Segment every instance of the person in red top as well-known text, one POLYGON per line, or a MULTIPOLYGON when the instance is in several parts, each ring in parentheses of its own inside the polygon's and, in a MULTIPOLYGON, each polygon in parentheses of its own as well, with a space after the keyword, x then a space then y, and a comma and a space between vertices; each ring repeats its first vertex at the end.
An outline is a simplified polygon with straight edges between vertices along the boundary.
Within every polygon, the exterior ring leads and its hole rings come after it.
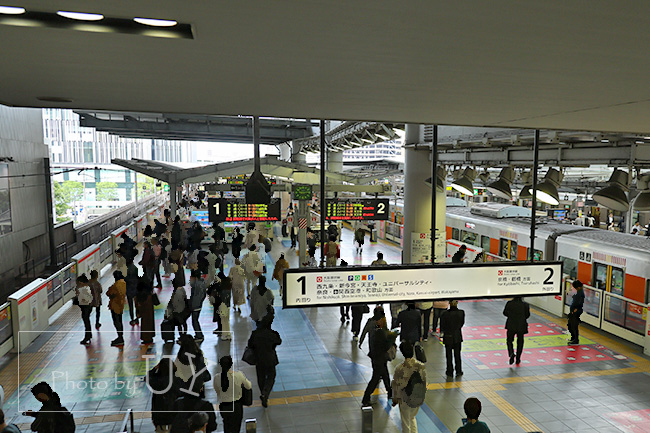
POLYGON ((335 267, 337 264, 337 259, 340 258, 340 248, 336 241, 336 236, 330 234, 329 241, 325 246, 324 251, 326 259, 326 267, 335 267))

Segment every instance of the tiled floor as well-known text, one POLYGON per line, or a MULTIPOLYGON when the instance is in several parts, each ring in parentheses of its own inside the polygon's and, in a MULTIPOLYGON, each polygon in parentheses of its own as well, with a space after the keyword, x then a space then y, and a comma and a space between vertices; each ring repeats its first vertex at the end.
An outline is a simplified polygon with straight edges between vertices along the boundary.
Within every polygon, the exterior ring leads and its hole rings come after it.
MULTIPOLYGON (((466 314, 463 378, 449 380, 445 375, 444 348, 434 335, 426 342, 428 389, 426 403, 417 415, 420 432, 455 432, 464 416, 462 405, 468 396, 477 396, 483 403, 482 420, 488 423, 492 432, 545 431, 634 432, 649 431, 650 383, 648 359, 642 356, 640 348, 582 326, 583 345, 571 350, 566 347, 565 322, 533 309, 524 361, 520 367, 508 366, 503 333, 503 301, 460 303, 466 314)), ((258 432, 359 432, 361 428, 360 400, 371 373, 366 343, 361 351, 351 339, 350 323, 340 323, 338 308, 281 310, 276 281, 269 283, 276 296, 276 320, 273 327, 280 332, 284 343, 277 349, 280 362, 269 408, 263 409, 257 399, 254 406, 245 409, 245 418, 256 418, 258 432)), ((164 345, 157 335, 156 344, 148 349, 138 347, 137 327, 122 351, 109 345, 114 336, 107 310, 102 317, 103 326, 88 349, 79 345, 81 324, 76 307, 62 314, 52 328, 66 332, 50 353, 43 353, 45 338, 20 356, 21 372, 10 355, 0 361, 0 378, 13 381, 20 377, 20 405, 14 387, 4 385, 10 391, 4 408, 8 417, 19 424, 30 421, 18 413, 40 407, 28 391, 30 382, 59 379, 55 386, 66 406, 74 412, 78 422, 77 432, 117 432, 121 415, 128 407, 136 410, 136 431, 143 433, 154 432, 149 417, 150 395, 142 379, 148 365, 142 355, 152 355, 156 358, 176 352, 178 345, 164 345), (67 322, 75 331, 65 331, 67 322), (99 382, 108 389, 99 389, 99 382)), ((247 306, 240 314, 231 314, 232 342, 220 341, 212 333, 212 308, 206 305, 200 319, 207 337, 202 346, 213 375, 218 373, 217 359, 226 353, 240 359, 252 328, 247 306)), ((362 255, 355 255, 351 231, 343 232, 342 257, 351 264, 369 264, 380 249, 389 263, 400 263, 400 250, 385 243, 367 244, 362 255)), ((382 386, 374 404, 374 432, 400 432, 399 410, 390 406, 382 386)), ((295 252, 287 248, 288 242, 276 242, 270 255, 274 259, 284 250, 292 267, 298 262, 295 252)), ((254 398, 259 398, 254 368, 237 360, 236 366, 254 383, 254 398)), ((165 306, 170 294, 170 281, 166 279, 160 296, 165 306)), ((210 383, 206 397, 216 403, 215 393, 210 383)), ((399 357, 388 366, 391 374, 400 361, 399 357)), ((266 265, 270 274, 274 266, 270 257, 266 265)), ((163 309, 156 310, 156 320, 162 320, 163 309)), ((103 279, 106 288, 112 279, 103 279)), ((224 426, 219 419, 219 432, 224 426)))

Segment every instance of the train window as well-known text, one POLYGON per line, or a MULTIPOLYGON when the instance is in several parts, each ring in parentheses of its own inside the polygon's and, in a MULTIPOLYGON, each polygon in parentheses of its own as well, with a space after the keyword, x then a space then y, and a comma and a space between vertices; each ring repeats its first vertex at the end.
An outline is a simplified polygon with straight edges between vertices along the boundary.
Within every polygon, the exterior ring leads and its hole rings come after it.
POLYGON ((509 240, 507 239, 500 239, 500 243, 499 254, 501 257, 508 258, 509 256, 509 240))
POLYGON ((481 236, 481 247, 486 253, 490 251, 490 237, 488 236, 481 236))
POLYGON ((478 238, 477 234, 474 233, 461 230, 461 241, 468 244, 476 246, 478 246, 478 238))
POLYGON ((603 290, 607 290, 607 266, 603 264, 599 263, 595 263, 594 270, 594 279, 596 288, 603 290))
POLYGON ((517 242, 507 239, 500 239, 500 256, 512 260, 517 260, 517 242))
POLYGON ((559 255, 559 259, 563 262, 563 271, 569 278, 574 280, 577 279, 577 273, 578 261, 573 259, 567 258, 559 255))
POLYGON ((456 228, 452 228, 452 239, 456 240, 460 240, 460 230, 456 228))
POLYGON ((511 240, 510 243, 510 254, 508 258, 512 260, 517 260, 517 242, 511 240))
POLYGON ((610 291, 615 294, 623 296, 624 278, 624 271, 621 269, 612 266, 611 275, 611 286, 610 291))
POLYGON ((534 252, 533 261, 540 261, 544 260, 543 253, 543 251, 535 249, 534 252))

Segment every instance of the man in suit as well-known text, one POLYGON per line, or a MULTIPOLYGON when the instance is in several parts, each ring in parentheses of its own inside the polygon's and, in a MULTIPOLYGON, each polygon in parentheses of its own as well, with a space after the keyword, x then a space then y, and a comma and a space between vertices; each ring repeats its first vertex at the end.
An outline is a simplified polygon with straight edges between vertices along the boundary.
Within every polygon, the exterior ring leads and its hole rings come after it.
POLYGON ((458 309, 458 300, 451 300, 449 309, 443 313, 440 319, 441 325, 441 330, 443 334, 443 341, 446 351, 447 364, 446 375, 452 377, 454 370, 454 362, 452 362, 452 355, 455 362, 456 370, 456 376, 463 376, 461 361, 461 347, 463 339, 461 330, 465 320, 465 311, 458 309))
POLYGON ((420 340, 421 334, 421 314, 416 308, 414 302, 407 302, 407 309, 402 311, 398 314, 397 323, 401 328, 401 332, 400 337, 402 341, 408 341, 411 345, 420 340))
POLYGON ((520 365, 524 342, 524 334, 528 334, 528 327, 527 320, 530 316, 530 312, 529 305, 522 300, 521 296, 517 296, 506 303, 503 313, 507 318, 505 326, 507 333, 507 345, 509 356, 509 364, 515 363, 515 354, 513 344, 515 335, 517 337, 516 363, 520 365))

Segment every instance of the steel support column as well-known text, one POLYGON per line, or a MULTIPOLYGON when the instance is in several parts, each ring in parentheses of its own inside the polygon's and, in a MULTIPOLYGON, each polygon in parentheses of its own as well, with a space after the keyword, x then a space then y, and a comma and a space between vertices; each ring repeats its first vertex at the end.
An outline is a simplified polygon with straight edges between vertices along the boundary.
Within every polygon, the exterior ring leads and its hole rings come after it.
POLYGON ((438 154, 438 125, 433 125, 431 165, 431 186, 432 190, 431 199, 431 261, 432 265, 435 264, 436 254, 436 241, 437 237, 436 222, 436 208, 437 186, 437 176, 438 154))
POLYGON ((538 170, 539 158, 539 139, 540 131, 535 129, 533 152, 533 165, 532 170, 533 174, 532 185, 532 203, 531 216, 530 237, 529 260, 533 262, 535 249, 534 244, 535 239, 536 219, 537 197, 538 170))
POLYGON ((324 251, 325 243, 325 221, 326 207, 325 186, 326 178, 325 180, 326 168, 326 152, 325 121, 321 119, 320 124, 320 243, 321 241, 320 250, 321 255, 320 260, 320 267, 324 267, 325 263, 324 251))

